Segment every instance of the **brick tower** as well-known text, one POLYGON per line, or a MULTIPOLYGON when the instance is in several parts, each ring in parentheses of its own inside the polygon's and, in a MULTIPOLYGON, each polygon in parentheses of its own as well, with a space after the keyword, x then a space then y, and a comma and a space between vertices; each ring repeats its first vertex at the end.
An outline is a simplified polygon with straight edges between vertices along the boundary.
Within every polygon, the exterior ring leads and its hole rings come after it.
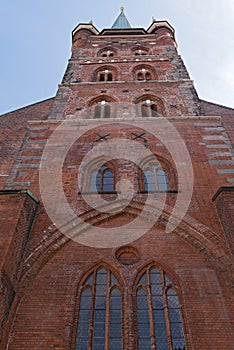
POLYGON ((234 109, 200 100, 178 51, 173 28, 167 21, 153 20, 148 29, 133 28, 122 9, 112 27, 99 32, 92 23, 81 23, 72 31, 72 54, 62 81, 55 97, 1 116, 0 193, 0 342, 0 349, 16 350, 46 350, 50 349, 77 350, 231 350, 234 342, 234 267, 233 263, 234 245, 234 152, 234 109))

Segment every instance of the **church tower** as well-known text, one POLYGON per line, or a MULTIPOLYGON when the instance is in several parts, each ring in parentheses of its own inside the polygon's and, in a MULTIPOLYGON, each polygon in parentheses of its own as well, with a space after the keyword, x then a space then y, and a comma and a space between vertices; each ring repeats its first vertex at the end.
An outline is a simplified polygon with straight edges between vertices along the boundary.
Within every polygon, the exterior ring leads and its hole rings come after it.
POLYGON ((199 98, 178 50, 173 27, 166 21, 153 20, 148 29, 133 27, 122 9, 111 27, 99 31, 92 22, 79 24, 72 32, 72 52, 62 81, 55 97, 4 115, 0 117, 2 154, 0 160, 0 349, 15 350, 46 350, 50 349, 73 350, 197 350, 232 349, 234 340, 234 258, 234 168, 234 130, 233 126, 234 110, 204 101, 199 98))
MULTIPOLYGON (((100 32, 95 28, 92 22, 85 24, 80 24, 72 31, 72 54, 62 84, 59 89, 50 119, 65 119, 70 115, 79 115, 78 111, 89 106, 102 105, 112 102, 137 104, 145 107, 144 112, 145 117, 151 115, 150 109, 162 116, 201 115, 201 107, 195 89, 181 58, 177 52, 177 46, 174 34, 174 30, 168 22, 153 20, 148 29, 138 28, 133 28, 125 15, 122 7, 120 14, 110 29, 104 29, 100 32)), ((102 111, 106 108, 100 108, 100 114, 104 117, 102 111)))

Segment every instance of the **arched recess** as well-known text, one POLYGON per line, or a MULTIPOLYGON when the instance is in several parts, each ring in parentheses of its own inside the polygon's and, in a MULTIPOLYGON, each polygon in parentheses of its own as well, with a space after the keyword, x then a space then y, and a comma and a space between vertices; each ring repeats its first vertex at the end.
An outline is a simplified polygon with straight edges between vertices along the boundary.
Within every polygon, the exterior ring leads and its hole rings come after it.
POLYGON ((145 171, 149 170, 153 170, 154 171, 156 176, 156 182, 157 180, 157 171, 161 169, 164 170, 167 176, 168 182, 168 186, 167 190, 175 191, 178 190, 178 183, 177 176, 174 165, 167 159, 157 154, 153 155, 151 155, 142 160, 139 164, 139 177, 138 175, 139 183, 139 187, 140 191, 145 191, 144 184, 144 175, 145 171), (154 169, 151 168, 155 168, 155 171, 154 170, 154 169))
POLYGON ((111 108, 113 108, 110 103, 117 102, 113 97, 106 95, 100 95, 88 101, 87 106, 88 104, 87 113, 88 113, 87 117, 91 119, 98 119, 107 118, 111 118, 111 112, 112 114, 111 108))
POLYGON ((123 306, 124 302, 124 291, 123 284, 119 275, 106 261, 100 261, 86 272, 81 279, 77 289, 73 327, 72 334, 72 346, 71 350, 82 350, 85 348, 95 348, 99 346, 109 350, 116 348, 120 349, 124 349, 123 338, 123 330, 124 310, 123 306))
POLYGON ((188 341, 185 337, 185 319, 182 304, 183 306, 181 291, 178 281, 171 273, 169 274, 166 268, 160 263, 154 260, 145 265, 139 270, 133 286, 133 304, 135 316, 135 347, 140 350, 147 349, 154 349, 185 350, 188 341))
POLYGON ((118 102, 114 97, 104 94, 100 95, 99 95, 91 99, 87 102, 87 106, 89 107, 92 106, 100 101, 104 100, 111 103, 112 102, 118 102))
POLYGON ((132 48, 132 54, 135 56, 144 56, 149 54, 149 48, 142 46, 134 46, 136 47, 132 48))
POLYGON ((114 81, 118 80, 118 73, 116 67, 111 66, 109 65, 105 65, 95 70, 93 74, 93 81, 99 82, 103 82, 114 81))
MULTIPOLYGON (((112 187, 112 191, 108 191, 106 192, 111 192, 115 190, 115 186, 118 176, 118 168, 113 160, 106 159, 105 157, 98 157, 89 162, 85 167, 81 169, 80 173, 84 175, 80 178, 82 186, 80 189, 80 192, 104 192, 106 191, 102 191, 103 186, 98 186, 97 181, 98 183, 98 179, 100 180, 100 184, 104 185, 103 184, 104 179, 103 176, 108 170, 113 174, 113 181, 110 182, 114 185, 112 187), (96 177, 98 177, 99 174, 100 179, 96 177)), ((111 184, 108 182, 107 180, 108 184, 111 184)))
MULTIPOLYGON (((233 259, 226 247, 225 243, 221 237, 217 235, 207 227, 186 214, 183 220, 171 234, 179 237, 207 260, 209 264, 222 279, 226 284, 230 291, 234 293, 234 268, 233 259)), ((67 244, 71 241, 67 236, 62 233, 52 224, 43 234, 44 238, 38 244, 35 248, 25 259, 22 263, 21 270, 21 274, 18 278, 18 283, 15 287, 16 295, 10 312, 8 324, 5 326, 10 329, 20 303, 31 284, 37 276, 40 271, 55 254, 67 244)), ((172 208, 166 205, 163 212, 156 208, 138 201, 132 201, 130 205, 123 210, 123 212, 131 215, 138 216, 144 211, 142 218, 148 222, 150 221, 155 222, 155 216, 158 210, 160 213, 158 224, 161 229, 165 229, 169 219, 172 208)), ((108 218, 110 220, 115 217, 115 213, 110 212, 104 216, 93 209, 82 216, 83 220, 92 224, 100 224, 108 218)), ((178 220, 175 216, 173 219, 178 220)))
POLYGON ((155 69, 151 66, 146 64, 142 64, 134 67, 133 72, 133 80, 138 81, 146 81, 157 80, 157 75, 155 69))
MULTIPOLYGON (((172 234, 178 236, 186 242, 206 258, 217 273, 221 275, 230 289, 234 291, 234 265, 229 253, 222 238, 213 231, 190 216, 187 213, 172 234)), ((70 242, 70 238, 61 233, 54 225, 48 228, 47 235, 30 254, 25 260, 21 275, 19 278, 19 291, 23 292, 27 286, 51 257, 66 244, 70 242)), ((158 224, 164 230, 171 216, 172 208, 166 204, 162 212, 154 206, 144 204, 145 203, 134 200, 121 212, 138 216, 144 211, 142 218, 148 222, 150 221, 155 222, 155 213, 160 212, 158 224)), ((116 214, 110 211, 105 217, 97 211, 93 209, 81 216, 82 220, 97 225, 108 219, 114 218, 116 214)), ((123 200, 120 199, 115 202, 121 202, 120 207, 123 200)), ((178 220, 176 217, 173 217, 174 222, 178 220)), ((108 203, 106 208, 108 213, 108 203)))
POLYGON ((163 101, 158 97, 151 94, 146 94, 137 98, 133 101, 138 107, 138 115, 141 117, 152 117, 165 116, 165 107, 163 101))
POLYGON ((103 58, 108 58, 106 59, 110 58, 110 59, 117 55, 117 50, 111 47, 106 47, 98 51, 97 56, 103 58))

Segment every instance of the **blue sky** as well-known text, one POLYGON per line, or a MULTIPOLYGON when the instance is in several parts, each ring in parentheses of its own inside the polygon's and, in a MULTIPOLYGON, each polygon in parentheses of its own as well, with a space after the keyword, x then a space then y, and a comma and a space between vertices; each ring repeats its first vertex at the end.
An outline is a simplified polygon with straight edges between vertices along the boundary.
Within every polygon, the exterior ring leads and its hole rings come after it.
POLYGON ((0 68, 1 83, 0 88, 0 114, 52 97, 56 94, 58 84, 61 82, 70 54, 71 38, 71 32, 78 23, 93 20, 94 24, 99 30, 110 27, 120 12, 120 6, 124 6, 126 15, 134 26, 148 28, 152 20, 152 16, 159 20, 167 19, 175 29, 179 52, 184 60, 191 77, 194 81, 200 98, 234 108, 234 0, 228 0, 219 1, 215 0, 165 0, 161 1, 149 0, 140 1, 136 0, 111 0, 88 1, 68 0, 42 0, 38 1, 24 0, 12 0, 1 4, 0 11, 0 41, 1 45, 0 68))

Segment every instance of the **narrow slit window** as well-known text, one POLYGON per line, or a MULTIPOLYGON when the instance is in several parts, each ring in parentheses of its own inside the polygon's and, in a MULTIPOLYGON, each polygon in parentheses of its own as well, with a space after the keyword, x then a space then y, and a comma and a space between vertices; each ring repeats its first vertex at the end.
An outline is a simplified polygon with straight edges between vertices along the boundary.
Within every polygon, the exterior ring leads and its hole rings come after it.
POLYGON ((144 117, 148 117, 148 106, 144 105, 141 105, 141 111, 143 119, 144 117))
POLYGON ((95 172, 92 172, 90 178, 89 191, 92 192, 99 192, 100 190, 100 181, 97 180, 98 176, 98 172, 97 171, 93 171, 95 172))
POLYGON ((113 80, 112 75, 112 73, 109 73, 107 77, 107 81, 112 81, 113 80))
POLYGON ((157 117, 158 116, 157 111, 157 105, 153 103, 152 103, 150 107, 151 109, 151 117, 157 117))
POLYGON ((112 171, 108 170, 107 170, 103 173, 102 182, 102 192, 113 192, 114 190, 114 175, 112 171))
POLYGON ((156 186, 154 172, 150 170, 146 170, 148 171, 145 171, 144 176, 144 181, 145 191, 148 192, 154 191, 156 190, 156 186))
POLYGON ((161 191, 165 191, 169 190, 169 186, 168 179, 166 172, 162 169, 158 169, 160 170, 157 170, 157 176, 158 190, 161 191))
POLYGON ((145 76, 145 80, 150 81, 148 80, 152 80, 151 75, 149 72, 146 72, 145 76))
POLYGON ((104 118, 110 118, 110 105, 106 104, 104 107, 104 118))
POLYGON ((94 118, 100 118, 101 116, 101 106, 100 105, 96 105, 94 111, 94 118))
POLYGON ((144 80, 144 77, 143 73, 139 72, 137 75, 137 80, 142 81, 144 80))
POLYGON ((105 81, 105 74, 101 73, 100 76, 99 81, 105 81))

